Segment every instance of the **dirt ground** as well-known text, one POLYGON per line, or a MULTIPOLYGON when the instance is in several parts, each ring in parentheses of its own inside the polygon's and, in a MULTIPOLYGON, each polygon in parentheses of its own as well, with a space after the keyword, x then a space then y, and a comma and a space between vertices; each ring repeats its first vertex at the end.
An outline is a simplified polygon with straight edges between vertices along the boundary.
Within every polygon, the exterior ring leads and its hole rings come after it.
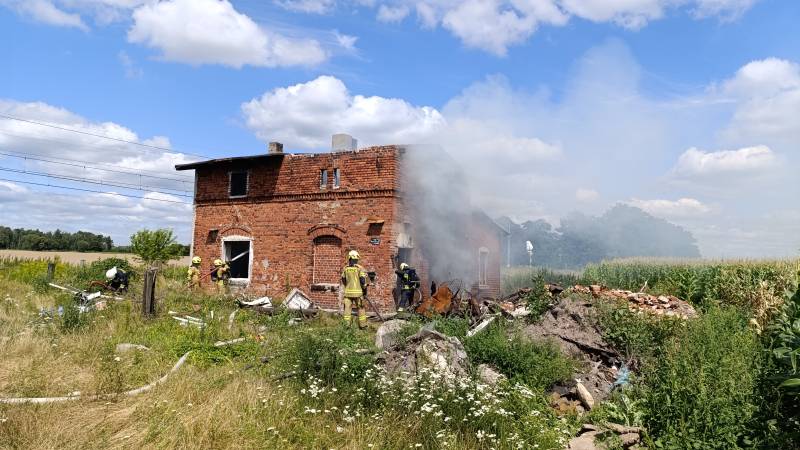
MULTIPOLYGON (((14 258, 35 260, 38 259, 47 260, 57 257, 66 263, 79 264, 84 260, 87 264, 95 261, 108 258, 119 258, 126 259, 130 261, 134 261, 135 255, 123 253, 104 253, 98 252, 94 253, 90 252, 49 251, 8 250, 0 250, 0 259, 7 258, 14 258)), ((171 264, 178 265, 189 265, 190 261, 190 257, 186 256, 178 260, 171 261, 171 264)))

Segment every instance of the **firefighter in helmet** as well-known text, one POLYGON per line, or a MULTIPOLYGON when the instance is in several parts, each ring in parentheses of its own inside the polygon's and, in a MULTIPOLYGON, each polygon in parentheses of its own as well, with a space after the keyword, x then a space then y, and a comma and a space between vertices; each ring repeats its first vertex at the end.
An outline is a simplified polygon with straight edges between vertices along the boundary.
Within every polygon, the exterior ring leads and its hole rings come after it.
POLYGON ((228 264, 224 261, 220 259, 216 259, 213 263, 214 267, 212 270, 211 275, 212 282, 216 285, 219 293, 225 293, 226 287, 228 283, 228 279, 230 278, 230 268, 228 264))
POLYGON ((191 261, 191 265, 187 271, 187 284, 190 289, 195 289, 199 288, 200 284, 201 273, 200 269, 202 260, 199 256, 194 256, 191 261))
POLYGON ((364 303, 364 296, 366 295, 367 279, 367 274, 363 268, 358 263, 360 256, 356 250, 351 250, 348 254, 347 263, 342 272, 341 280, 344 287, 343 303, 344 303, 344 323, 350 326, 351 322, 352 307, 356 306, 358 313, 358 324, 360 328, 364 328, 367 324, 366 309, 364 303))
POLYGON ((414 300, 414 295, 416 291, 420 286, 420 281, 415 269, 411 268, 407 263, 401 263, 398 270, 395 271, 398 278, 398 283, 400 291, 400 297, 397 311, 402 312, 411 306, 414 300))
POLYGON ((114 292, 123 293, 127 292, 129 283, 129 275, 125 271, 114 266, 105 273, 108 287, 114 292))

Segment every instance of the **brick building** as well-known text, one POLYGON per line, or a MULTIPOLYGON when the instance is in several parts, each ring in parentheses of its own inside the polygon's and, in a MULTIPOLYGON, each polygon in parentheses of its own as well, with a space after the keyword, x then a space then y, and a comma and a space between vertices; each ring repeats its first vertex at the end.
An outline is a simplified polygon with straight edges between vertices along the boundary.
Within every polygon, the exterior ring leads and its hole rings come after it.
MULTIPOLYGON (((394 309, 395 268, 404 261, 416 268, 423 282, 423 294, 430 295, 429 286, 435 274, 415 229, 420 222, 419 214, 408 201, 408 186, 403 177, 407 149, 399 146, 383 146, 349 150, 347 146, 355 147, 355 139, 352 143, 327 154, 284 153, 280 143, 271 143, 268 154, 217 159, 175 166, 177 170, 196 170, 192 254, 203 258, 205 271, 214 259, 222 257, 229 260, 243 253, 248 253, 231 263, 231 283, 246 287, 251 292, 281 298, 293 288, 300 288, 318 305, 327 309, 338 309, 338 285, 346 253, 353 248, 360 252, 362 266, 378 275, 369 292, 371 301, 384 311, 394 309)), ((471 257, 458 257, 466 261, 448 261, 466 269, 463 283, 484 296, 499 294, 501 246, 505 231, 483 213, 470 211, 453 237, 471 257)))

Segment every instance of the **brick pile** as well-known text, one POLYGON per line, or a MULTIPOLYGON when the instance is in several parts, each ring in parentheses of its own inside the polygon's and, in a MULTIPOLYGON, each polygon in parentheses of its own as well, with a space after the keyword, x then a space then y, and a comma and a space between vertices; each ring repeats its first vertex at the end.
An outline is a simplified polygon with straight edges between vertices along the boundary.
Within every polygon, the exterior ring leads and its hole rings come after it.
POLYGON ((591 295, 595 298, 599 298, 610 299, 627 302, 629 310, 634 312, 642 311, 661 316, 676 317, 684 319, 695 317, 697 314, 694 308, 688 303, 674 296, 656 296, 642 292, 634 292, 626 290, 614 289, 610 289, 601 285, 593 285, 587 286, 577 285, 571 288, 572 292, 591 295))

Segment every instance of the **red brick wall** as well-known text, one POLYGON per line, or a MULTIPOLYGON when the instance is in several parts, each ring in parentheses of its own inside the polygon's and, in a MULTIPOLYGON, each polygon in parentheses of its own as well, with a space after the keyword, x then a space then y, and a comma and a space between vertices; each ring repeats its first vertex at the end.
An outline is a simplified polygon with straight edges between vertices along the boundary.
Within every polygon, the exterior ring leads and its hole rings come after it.
POLYGON ((501 280, 500 275, 500 268, 502 256, 501 247, 503 243, 502 239, 503 235, 502 230, 491 222, 489 218, 479 213, 473 214, 468 228, 469 232, 469 245, 473 252, 473 268, 476 283, 474 287, 478 290, 480 295, 495 298, 499 297, 501 280), (482 247, 488 249, 488 260, 487 281, 486 285, 477 285, 479 269, 479 254, 482 247))
MULTIPOLYGON (((281 299, 292 287, 298 287, 322 307, 334 309, 339 307, 337 292, 313 290, 314 278, 315 239, 323 246, 320 262, 326 278, 339 274, 345 263, 344 256, 350 249, 357 249, 362 256, 361 265, 378 274, 376 285, 369 290, 370 298, 385 311, 394 308, 391 293, 394 283, 392 256, 395 251, 392 230, 396 197, 396 159, 393 147, 382 147, 366 150, 318 155, 295 155, 267 160, 264 164, 250 168, 248 196, 240 199, 229 199, 228 194, 228 171, 246 168, 224 164, 198 169, 194 232, 194 254, 203 258, 205 268, 220 255, 223 238, 227 236, 245 236, 253 239, 253 263, 249 291, 281 299), (319 185, 319 172, 323 167, 329 170, 329 185, 322 190, 319 185), (332 188, 334 166, 341 169, 341 188, 332 188), (335 238, 341 239, 341 250, 335 250, 332 245, 335 238), (215 241, 208 238, 211 229, 219 230, 215 241), (384 225, 369 224, 370 219, 383 219, 384 225), (371 243, 371 239, 378 239, 378 244, 371 243)), ((337 283, 338 277, 327 283, 337 283)))

